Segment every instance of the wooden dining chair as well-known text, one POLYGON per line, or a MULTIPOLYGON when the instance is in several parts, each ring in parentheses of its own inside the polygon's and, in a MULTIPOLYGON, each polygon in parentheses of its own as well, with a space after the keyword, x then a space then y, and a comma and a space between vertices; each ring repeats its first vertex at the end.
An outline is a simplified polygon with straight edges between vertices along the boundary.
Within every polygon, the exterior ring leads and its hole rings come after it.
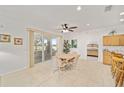
POLYGON ((118 61, 114 58, 118 57, 116 58, 123 58, 123 55, 119 54, 117 54, 113 52, 112 54, 111 52, 111 63, 112 67, 111 65, 111 70, 113 78, 114 78, 116 71, 116 61, 118 61))
POLYGON ((78 60, 80 56, 81 55, 75 54, 75 58, 74 56, 73 58, 69 60, 69 62, 71 65, 71 67, 76 69, 76 67, 78 60))
POLYGON ((58 70, 64 70, 64 68, 66 64, 65 63, 65 59, 61 59, 59 56, 59 54, 56 54, 56 59, 58 70))
POLYGON ((113 63, 112 63, 114 71, 112 72, 114 72, 115 84, 116 88, 118 85, 119 87, 123 85, 124 77, 124 58, 113 57, 113 63))
POLYGON ((112 58, 111 63, 112 63, 111 66, 112 77, 114 78, 116 71, 116 60, 113 58, 115 57, 114 54, 111 54, 111 60, 112 58))
POLYGON ((69 59, 68 62, 69 63, 73 63, 75 58, 74 56, 73 58, 69 59))

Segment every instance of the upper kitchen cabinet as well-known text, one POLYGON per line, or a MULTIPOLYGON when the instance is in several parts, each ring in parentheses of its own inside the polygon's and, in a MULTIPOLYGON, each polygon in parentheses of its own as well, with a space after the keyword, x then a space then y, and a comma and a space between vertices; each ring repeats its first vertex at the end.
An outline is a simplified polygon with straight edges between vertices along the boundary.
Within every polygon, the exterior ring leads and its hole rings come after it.
POLYGON ((120 45, 123 46, 124 46, 124 35, 120 35, 119 42, 120 45))
POLYGON ((104 36, 103 39, 103 45, 107 46, 111 45, 112 38, 110 37, 112 36, 104 36))
POLYGON ((124 35, 113 35, 111 36, 104 36, 103 39, 103 45, 106 46, 124 46, 124 35))

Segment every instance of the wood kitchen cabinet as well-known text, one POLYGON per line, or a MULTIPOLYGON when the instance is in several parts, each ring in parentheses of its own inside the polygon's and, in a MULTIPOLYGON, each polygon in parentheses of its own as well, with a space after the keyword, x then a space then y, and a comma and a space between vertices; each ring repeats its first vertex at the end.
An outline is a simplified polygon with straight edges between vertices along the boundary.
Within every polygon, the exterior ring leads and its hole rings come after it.
POLYGON ((111 44, 112 46, 116 46, 121 45, 119 43, 119 39, 120 37, 116 35, 112 35, 114 36, 111 36, 111 44))
POLYGON ((124 46, 124 35, 113 35, 111 36, 104 36, 103 39, 103 45, 106 46, 124 46))
POLYGON ((111 40, 112 42, 111 37, 112 36, 104 36, 103 39, 103 44, 106 46, 111 45, 111 40))
POLYGON ((120 35, 119 42, 121 46, 124 46, 124 35, 120 35))
POLYGON ((112 60, 112 56, 120 58, 123 58, 124 55, 119 53, 111 52, 108 50, 104 50, 103 53, 103 64, 111 65, 112 60))
POLYGON ((111 52, 109 51, 104 50, 103 53, 103 64, 111 65, 111 60, 112 60, 111 56, 111 52))

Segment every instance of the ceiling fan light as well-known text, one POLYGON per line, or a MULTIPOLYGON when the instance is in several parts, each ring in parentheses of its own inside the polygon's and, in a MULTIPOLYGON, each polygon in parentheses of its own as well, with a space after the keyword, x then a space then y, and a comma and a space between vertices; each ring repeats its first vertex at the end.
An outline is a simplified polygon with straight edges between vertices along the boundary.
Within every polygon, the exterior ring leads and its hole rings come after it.
POLYGON ((68 30, 64 30, 61 32, 65 33, 70 32, 68 30))

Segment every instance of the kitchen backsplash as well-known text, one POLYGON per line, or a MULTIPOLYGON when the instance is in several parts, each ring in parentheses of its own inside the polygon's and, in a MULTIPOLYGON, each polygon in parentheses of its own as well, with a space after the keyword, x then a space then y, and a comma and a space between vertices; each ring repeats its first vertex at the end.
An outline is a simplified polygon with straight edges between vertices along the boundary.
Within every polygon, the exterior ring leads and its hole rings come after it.
POLYGON ((124 46, 104 46, 103 49, 106 50, 113 52, 124 54, 124 46))

